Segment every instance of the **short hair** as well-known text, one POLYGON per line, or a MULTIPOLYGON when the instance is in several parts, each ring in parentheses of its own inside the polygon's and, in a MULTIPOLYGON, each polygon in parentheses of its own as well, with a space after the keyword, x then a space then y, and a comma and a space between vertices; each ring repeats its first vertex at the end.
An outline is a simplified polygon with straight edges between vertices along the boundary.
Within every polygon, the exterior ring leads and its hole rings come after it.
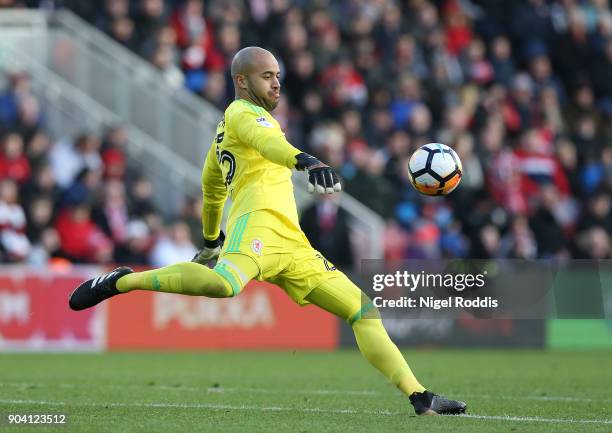
POLYGON ((256 46, 250 46, 242 49, 234 55, 231 65, 231 76, 234 77, 238 74, 245 74, 252 64, 257 57, 266 54, 266 53, 272 55, 269 51, 263 48, 256 46))

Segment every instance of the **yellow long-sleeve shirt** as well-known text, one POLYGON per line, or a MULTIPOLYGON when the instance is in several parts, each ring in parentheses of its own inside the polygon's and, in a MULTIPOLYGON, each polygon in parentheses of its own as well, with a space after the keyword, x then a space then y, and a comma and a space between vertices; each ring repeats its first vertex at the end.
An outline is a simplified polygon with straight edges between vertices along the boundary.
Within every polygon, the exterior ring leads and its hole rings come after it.
POLYGON ((277 121, 264 109, 245 100, 241 99, 233 101, 226 110, 222 121, 218 124, 215 138, 207 155, 202 174, 203 207, 202 218, 204 239, 213 240, 218 237, 224 203, 229 196, 232 201, 229 217, 230 222, 246 213, 261 209, 273 210, 285 216, 299 228, 299 223, 291 179, 291 171, 296 165, 296 157, 301 151, 291 145, 286 139, 277 121))

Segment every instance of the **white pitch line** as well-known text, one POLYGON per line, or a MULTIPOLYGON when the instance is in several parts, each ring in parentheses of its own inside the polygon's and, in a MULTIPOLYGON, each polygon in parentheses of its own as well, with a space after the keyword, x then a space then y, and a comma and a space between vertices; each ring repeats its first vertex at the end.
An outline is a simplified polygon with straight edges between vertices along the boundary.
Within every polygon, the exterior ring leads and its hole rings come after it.
MULTIPOLYGON (((373 411, 350 409, 299 408, 276 406, 229 405, 223 404, 188 403, 101 403, 97 402, 89 403, 74 403, 58 401, 30 400, 0 400, 0 403, 11 404, 33 404, 55 406, 103 407, 137 407, 195 409, 230 410, 256 411, 271 412, 283 412, 287 411, 291 412, 314 413, 343 414, 361 414, 391 416, 409 416, 401 412, 393 412, 385 410, 377 410, 373 411)), ((504 416, 493 416, 472 414, 454 416, 459 419, 496 420, 514 422, 538 422, 560 424, 589 424, 612 425, 612 420, 600 419, 589 420, 554 418, 524 417, 512 416, 508 415, 504 416)))
POLYGON ((507 400, 515 401, 520 400, 541 401, 564 402, 583 402, 588 403, 597 402, 608 403, 612 402, 612 399, 608 398, 594 398, 580 397, 558 396, 536 396, 532 395, 518 396, 492 395, 466 395, 462 394, 457 397, 468 399, 507 400))
MULTIPOLYGON (((231 393, 283 394, 330 395, 351 395, 378 396, 387 394, 387 392, 368 390, 315 389, 275 389, 244 387, 245 388, 227 387, 194 387, 166 385, 144 385, 132 384, 119 386, 111 384, 98 384, 98 386, 108 388, 119 388, 124 389, 128 387, 186 392, 231 393)), ((561 396, 549 396, 527 395, 519 396, 493 395, 479 394, 481 395, 457 394, 457 398, 470 399, 503 400, 517 401, 526 400, 531 401, 576 402, 590 403, 594 402, 607 403, 612 402, 611 398, 596 398, 561 396)), ((11 382, 7 383, 0 383, 0 387, 35 388, 44 387, 48 385, 41 384, 17 382, 11 382)), ((76 384, 63 383, 52 385, 62 388, 78 388, 76 384)), ((388 392, 395 392, 401 394, 398 390, 392 389, 388 392)))
POLYGON ((474 419, 497 420, 508 421, 531 422, 563 423, 574 424, 612 424, 612 420, 587 420, 571 419, 549 418, 529 417, 505 416, 491 416, 471 414, 461 415, 456 418, 470 418, 474 419))
MULTIPOLYGON (((290 389, 284 390, 260 388, 236 388, 214 387, 210 387, 205 390, 212 393, 223 393, 227 392, 232 393, 238 393, 242 392, 251 393, 276 394, 292 393, 297 394, 328 395, 382 395, 382 392, 362 390, 347 390, 325 389, 314 389, 310 390, 298 389, 290 389)), ((202 389, 190 388, 189 391, 202 391, 202 389)), ((173 389, 180 390, 184 390, 181 386, 173 389)))
POLYGON ((351 414, 362 414, 392 416, 403 414, 400 412, 393 412, 386 410, 371 410, 339 409, 309 408, 301 408, 274 406, 231 405, 223 404, 193 403, 103 403, 98 402, 86 403, 82 403, 78 402, 74 403, 58 401, 32 400, 18 400, 2 399, 0 403, 11 404, 30 404, 56 406, 100 407, 142 407, 165 408, 194 409, 238 410, 275 412, 288 411, 310 413, 351 414))

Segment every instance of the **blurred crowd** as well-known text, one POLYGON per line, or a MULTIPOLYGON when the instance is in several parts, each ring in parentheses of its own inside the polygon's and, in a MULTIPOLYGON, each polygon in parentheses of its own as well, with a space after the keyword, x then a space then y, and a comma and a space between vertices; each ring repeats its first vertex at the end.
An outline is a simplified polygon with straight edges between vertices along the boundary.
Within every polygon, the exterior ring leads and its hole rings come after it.
MULTIPOLYGON (((85 2, 73 0, 0 0, 0 5, 24 5, 43 8, 69 7, 117 41, 155 64, 170 85, 186 87, 222 110, 234 98, 229 66, 232 56, 243 46, 260 45, 273 51, 281 62, 284 97, 274 113, 292 144, 323 159, 341 173, 346 191, 386 219, 384 242, 386 258, 493 257, 530 258, 611 258, 612 208, 612 11, 608 0, 295 0, 102 0, 85 2), (462 159, 464 171, 461 186, 445 199, 420 196, 409 184, 406 167, 410 154, 427 142, 442 142, 454 148, 462 159)), ((150 182, 128 169, 123 150, 125 129, 111 127, 103 137, 84 134, 69 142, 50 143, 44 132, 44 115, 28 89, 26 76, 13 77, 0 98, 2 140, 0 201, 2 261, 21 261, 43 253, 81 261, 133 261, 162 265, 161 256, 184 260, 200 240, 197 199, 187 204, 178 223, 165 227, 152 205, 150 182)), ((314 246, 340 265, 352 265, 347 217, 332 197, 319 201, 304 213, 303 225, 314 246)))
POLYGON ((7 77, 7 88, 0 92, 0 132, 1 136, 0 171, 0 261, 7 263, 23 262, 35 265, 42 265, 51 261, 55 263, 123 263, 161 266, 191 257, 196 251, 196 242, 201 239, 198 204, 190 201, 178 220, 166 224, 154 205, 152 183, 129 164, 126 156, 127 130, 121 125, 109 127, 101 136, 88 132, 53 142, 46 132, 44 114, 37 99, 31 91, 31 78, 26 72, 14 72, 7 77))

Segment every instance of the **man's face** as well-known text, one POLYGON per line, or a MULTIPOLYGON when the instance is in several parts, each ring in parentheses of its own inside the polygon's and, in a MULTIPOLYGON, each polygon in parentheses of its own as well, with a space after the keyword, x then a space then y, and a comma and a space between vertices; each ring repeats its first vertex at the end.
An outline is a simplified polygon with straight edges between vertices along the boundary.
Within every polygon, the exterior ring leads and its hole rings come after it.
POLYGON ((253 101, 267 110, 272 112, 277 106, 280 99, 280 69, 278 63, 274 57, 268 53, 255 58, 244 81, 245 89, 253 101))

